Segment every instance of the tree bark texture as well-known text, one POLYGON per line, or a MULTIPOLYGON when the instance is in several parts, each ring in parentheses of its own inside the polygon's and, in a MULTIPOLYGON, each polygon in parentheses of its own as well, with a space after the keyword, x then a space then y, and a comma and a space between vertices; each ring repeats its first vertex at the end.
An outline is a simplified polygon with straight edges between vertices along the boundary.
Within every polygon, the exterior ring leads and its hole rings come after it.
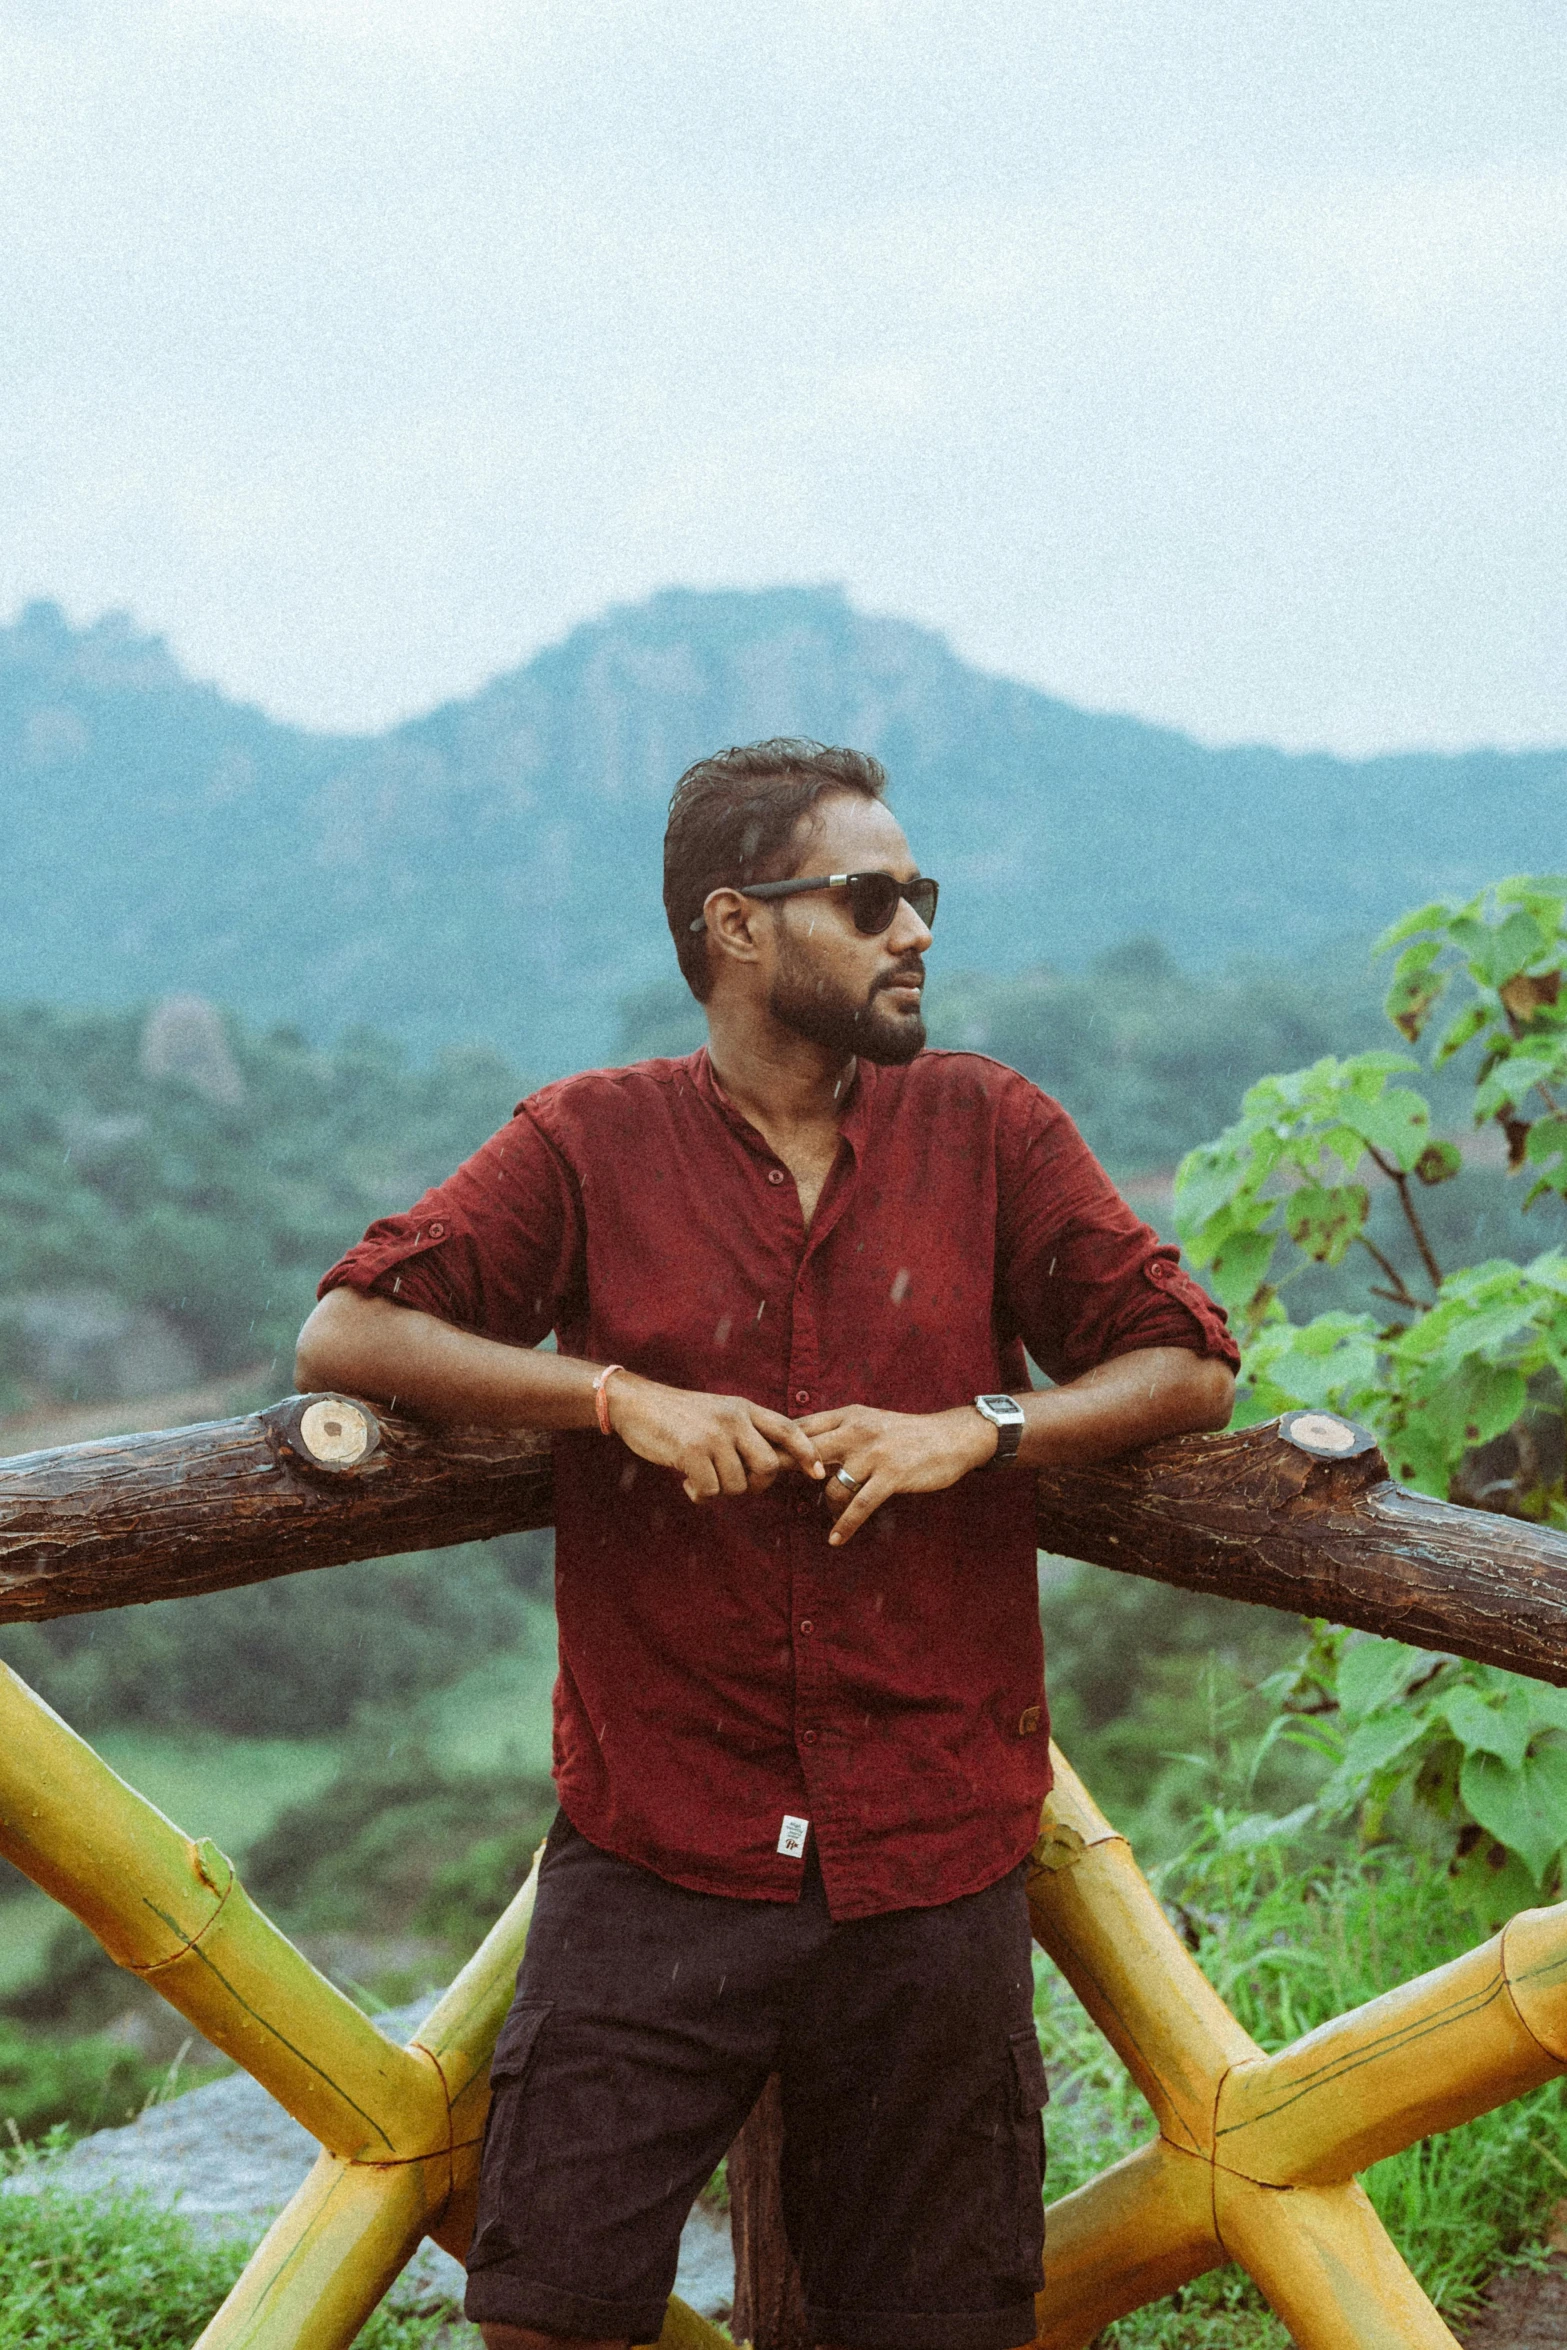
POLYGON ((1313 1458, 1269 1425, 1231 1433, 1166 1441, 1122 1462, 1090 1470, 1046 1472, 1038 1478, 1038 1532, 1041 1548, 1187 1588, 1311 1615, 1567 1686, 1567 1536, 1527 1522, 1435 1500, 1394 1484, 1374 1445, 1347 1459, 1313 1458))
MULTIPOLYGON (((552 1522, 549 1439, 516 1432, 430 1428, 345 1398, 290 1400, 243 1418, 0 1460, 0 1621, 44 1618, 214 1590, 354 1560, 447 1545, 552 1522)), ((1175 1439, 1103 1468, 1047 1471, 1036 1480, 1041 1547, 1187 1588, 1315 1615, 1567 1685, 1567 1536, 1523 1522, 1431 1500, 1391 1484, 1375 1445, 1330 1416, 1289 1414, 1283 1422, 1223 1435, 1175 1439), (1322 1457, 1305 1439, 1325 1427, 1342 1435, 1338 1457, 1322 1457)))
POLYGON ((736 2342, 754 2344, 754 2350, 810 2350, 801 2284, 785 2231, 780 2179, 783 2136, 781 2089, 778 2076, 773 2075, 728 2156, 727 2168, 735 2265, 735 2298, 730 2330, 736 2342))
POLYGON ((357 1466, 317 1458, 300 1429, 308 1405, 298 1398, 245 1417, 0 1459, 0 1621, 36 1620, 218 1590, 352 1561, 450 1545, 553 1522, 550 1439, 525 1433, 424 1427, 367 1405, 347 1406, 369 1423, 373 1441, 357 1466))

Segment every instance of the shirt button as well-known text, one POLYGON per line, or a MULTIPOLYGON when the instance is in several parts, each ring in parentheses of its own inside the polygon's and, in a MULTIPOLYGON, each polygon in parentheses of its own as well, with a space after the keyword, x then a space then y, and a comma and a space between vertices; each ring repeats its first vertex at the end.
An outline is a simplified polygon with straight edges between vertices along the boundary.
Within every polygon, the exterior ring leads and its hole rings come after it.
POLYGON ((795 1391, 795 1401, 800 1404, 804 1404, 810 1401, 810 1391, 802 1389, 795 1391))
POLYGON ((427 1234, 429 1238, 438 1240, 444 1236, 446 1229, 445 1224, 439 1220, 434 1220, 426 1228, 427 1234))
POLYGON ((815 1729, 808 1728, 802 1732, 802 1744, 813 1745, 817 1740, 817 1733, 815 1729))
POLYGON ((802 1620, 799 1627, 801 1634, 807 1636, 811 1635, 814 1629, 814 1624, 812 1619, 807 1618, 802 1620))
POLYGON ((785 1174, 783 1170, 777 1167, 768 1170, 767 1177, 768 1182, 775 1186, 781 1185, 785 1180, 785 1174))

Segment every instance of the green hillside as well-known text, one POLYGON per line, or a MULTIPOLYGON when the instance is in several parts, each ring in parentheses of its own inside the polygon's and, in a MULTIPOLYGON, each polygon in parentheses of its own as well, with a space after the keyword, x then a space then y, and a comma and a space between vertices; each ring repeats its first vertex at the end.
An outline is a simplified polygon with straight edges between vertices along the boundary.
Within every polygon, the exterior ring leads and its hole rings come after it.
MULTIPOLYGON (((52 1403, 179 1394, 198 1382, 251 1369, 274 1392, 288 1380, 292 1343, 321 1273, 373 1217, 407 1205, 501 1124, 536 1077, 486 1047, 453 1048, 419 1064, 398 1041, 362 1028, 323 1048, 189 999, 122 1011, 0 1005, 0 1414, 52 1403)), ((1253 1079, 1331 1051, 1386 1042, 1377 978, 1360 955, 1323 955, 1306 964, 1240 963, 1223 973, 1183 971, 1155 942, 1126 942, 1072 976, 1043 966, 1004 978, 971 971, 935 976, 929 1006, 933 1042, 982 1050, 1014 1065, 1064 1100, 1109 1168, 1123 1179, 1167 1175, 1184 1151, 1226 1125, 1253 1079)), ((623 1001, 613 1044, 616 1059, 687 1050, 701 1039, 702 1019, 680 980, 664 978, 623 1001)), ((1463 1227, 1447 1237, 1465 1257, 1513 1247, 1514 1196, 1464 1179, 1445 1188, 1432 1212, 1463 1227)), ((1144 1214, 1167 1217, 1168 1195, 1147 1183, 1135 1195, 1144 1214)))
POLYGON ((1157 936, 1186 967, 1216 967, 1235 954, 1297 955, 1374 929, 1405 905, 1556 857, 1567 794, 1563 753, 1428 755, 1350 762, 1250 747, 1219 751, 1128 719, 1088 713, 966 665, 932 632, 857 612, 834 590, 779 589, 747 593, 667 592, 588 624, 470 698, 374 738, 331 738, 280 725, 185 677, 163 645, 116 618, 76 632, 47 604, 0 632, 0 778, 7 846, 0 872, 0 999, 121 1002, 190 989, 323 1041, 366 1019, 423 1049, 480 1038, 539 1072, 606 1058, 620 999, 670 968, 658 893, 658 849, 669 785, 690 758, 729 741, 789 730, 863 744, 885 757, 921 860, 944 881, 939 967, 1001 973, 1041 962, 1072 968, 1135 933, 1157 936))
POLYGON ((397 1043, 367 1031, 350 1032, 330 1051, 311 1051, 296 1031, 260 1032, 195 1000, 149 1017, 142 1011, 76 1011, 44 1005, 0 1007, 0 1413, 49 1395, 64 1399, 134 1396, 253 1365, 275 1391, 320 1274, 373 1217, 407 1204, 505 1120, 526 1082, 496 1054, 455 1047, 416 1069, 397 1043))

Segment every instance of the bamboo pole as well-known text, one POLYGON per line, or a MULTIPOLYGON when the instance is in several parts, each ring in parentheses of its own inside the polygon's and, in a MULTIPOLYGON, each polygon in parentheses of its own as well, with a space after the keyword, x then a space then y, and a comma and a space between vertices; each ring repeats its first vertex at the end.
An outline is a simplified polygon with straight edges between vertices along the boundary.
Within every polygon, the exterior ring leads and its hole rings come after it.
POLYGON ((209 1841, 192 1841, 115 1775, 10 1669, 0 1665, 0 1853, 80 1918, 117 1963, 149 1983, 207 2038, 245 2067, 322 2143, 345 2157, 413 2159, 448 2150, 446 2100, 437 2066, 424 2052, 397 2049, 250 1903, 226 1858, 209 1841))
MULTIPOLYGON (((190 1839, 126 1784, 8 1668, 0 1665, 0 1852, 85 1923, 116 1962, 146 1982, 262 2084, 322 2144, 322 2155, 201 2337, 204 2350, 345 2350, 427 2232, 461 2258, 471 2238, 493 2045, 512 1996, 535 1896, 538 1867, 405 2048, 396 2047, 251 1904, 228 1861, 210 1841, 190 1839)), ((725 2336, 673 2301, 662 2350, 726 2350, 725 2336)))
POLYGON ((1373 2161, 1502 2104, 1567 2070, 1567 1904, 1524 1913, 1484 1946, 1323 2026, 1269 2057, 1229 2014, 1175 1933, 1124 1845, 1058 1753, 1027 1880, 1035 1934, 1121 2057, 1149 2104, 1160 2133, 1153 2143, 1047 2211, 1046 2283, 1037 2307, 1042 2350, 1082 2350, 1107 2323, 1230 2258, 1245 2265, 1304 2350, 1453 2350, 1453 2338, 1386 2234, 1353 2174, 1373 2161))

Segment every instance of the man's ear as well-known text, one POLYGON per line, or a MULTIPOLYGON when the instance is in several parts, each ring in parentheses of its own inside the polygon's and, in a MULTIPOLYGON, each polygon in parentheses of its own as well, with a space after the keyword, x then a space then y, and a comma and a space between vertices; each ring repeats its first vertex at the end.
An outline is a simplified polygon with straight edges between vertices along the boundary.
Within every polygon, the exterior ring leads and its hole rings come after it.
POLYGON ((704 904, 710 951, 714 957, 752 964, 760 960, 761 953, 755 929, 765 914, 762 906, 731 888, 723 887, 709 893, 704 904))

